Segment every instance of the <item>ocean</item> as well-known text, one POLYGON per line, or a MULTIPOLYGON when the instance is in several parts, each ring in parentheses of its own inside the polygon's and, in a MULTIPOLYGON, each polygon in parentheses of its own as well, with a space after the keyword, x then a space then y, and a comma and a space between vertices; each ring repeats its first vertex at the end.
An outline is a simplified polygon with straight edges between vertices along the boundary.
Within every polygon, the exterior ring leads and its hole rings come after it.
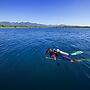
POLYGON ((34 28, 1 28, 0 31, 0 90, 90 90, 90 29, 80 28, 34 28), (45 59, 45 53, 47 49, 48 48, 58 48, 63 51, 70 53, 77 51, 82 51, 85 53, 78 55, 72 57, 75 59, 79 59, 83 61, 76 63, 72 63, 66 60, 61 59, 56 61, 45 59))

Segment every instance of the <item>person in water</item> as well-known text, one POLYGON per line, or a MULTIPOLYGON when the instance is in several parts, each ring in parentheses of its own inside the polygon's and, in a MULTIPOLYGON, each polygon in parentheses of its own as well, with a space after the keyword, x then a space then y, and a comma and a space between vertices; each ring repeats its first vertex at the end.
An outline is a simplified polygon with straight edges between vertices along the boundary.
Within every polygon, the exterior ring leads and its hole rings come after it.
MULTIPOLYGON (((68 53, 63 52, 58 49, 54 49, 48 48, 46 52, 46 54, 49 54, 50 56, 49 60, 50 59, 55 60, 60 59, 69 60, 67 61, 74 62, 79 62, 81 60, 74 60, 70 57, 68 53)), ((47 58, 47 57, 46 56, 46 58, 47 58)))
MULTIPOLYGON (((50 58, 48 59, 57 60, 57 52, 54 50, 50 48, 48 48, 46 52, 46 56, 48 53, 50 56, 49 55, 50 58)), ((46 58, 47 58, 48 57, 46 57, 46 58)))

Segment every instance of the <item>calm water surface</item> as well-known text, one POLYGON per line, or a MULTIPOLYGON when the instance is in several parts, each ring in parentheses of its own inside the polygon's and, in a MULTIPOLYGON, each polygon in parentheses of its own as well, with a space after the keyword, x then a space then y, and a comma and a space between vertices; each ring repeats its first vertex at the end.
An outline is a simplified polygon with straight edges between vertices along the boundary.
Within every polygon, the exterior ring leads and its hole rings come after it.
POLYGON ((4 28, 6 29, 0 29, 0 90, 90 90, 90 44, 90 29, 44 29, 8 29, 4 28), (75 56, 74 58, 78 59, 85 58, 82 62, 76 63, 71 63, 67 61, 63 60, 54 61, 48 60, 46 60, 44 55, 46 50, 49 47, 54 48, 58 48, 62 50, 63 51, 70 53, 79 50, 84 51, 84 54, 75 56))

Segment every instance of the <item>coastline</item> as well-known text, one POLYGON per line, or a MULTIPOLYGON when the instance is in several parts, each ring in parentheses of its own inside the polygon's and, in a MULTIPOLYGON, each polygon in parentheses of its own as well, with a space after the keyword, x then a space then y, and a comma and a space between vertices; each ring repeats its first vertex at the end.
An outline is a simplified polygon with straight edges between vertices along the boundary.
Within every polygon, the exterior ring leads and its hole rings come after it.
POLYGON ((0 28, 90 28, 90 26, 0 26, 0 28))

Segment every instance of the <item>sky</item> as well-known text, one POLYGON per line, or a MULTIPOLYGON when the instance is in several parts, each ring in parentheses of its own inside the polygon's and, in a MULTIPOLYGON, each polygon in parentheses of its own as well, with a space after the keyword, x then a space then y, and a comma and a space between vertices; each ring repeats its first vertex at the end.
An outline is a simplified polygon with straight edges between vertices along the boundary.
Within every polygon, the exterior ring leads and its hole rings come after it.
POLYGON ((46 24, 49 25, 47 24, 57 25, 61 24, 72 25, 86 25, 90 26, 90 0, 0 0, 0 21, 18 22, 29 22, 42 24, 46 24))

